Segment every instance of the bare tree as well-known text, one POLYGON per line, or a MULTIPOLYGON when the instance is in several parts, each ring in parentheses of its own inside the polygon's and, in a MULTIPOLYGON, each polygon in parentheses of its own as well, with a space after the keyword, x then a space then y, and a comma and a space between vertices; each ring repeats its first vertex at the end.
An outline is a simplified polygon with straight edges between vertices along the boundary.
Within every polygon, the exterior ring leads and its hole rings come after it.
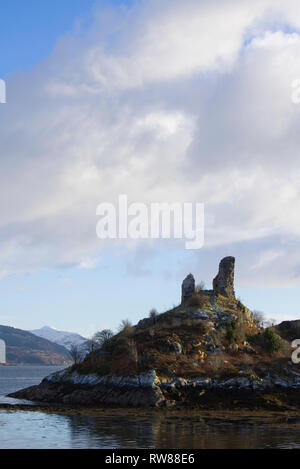
POLYGON ((260 311, 256 310, 254 310, 253 313, 253 319, 255 323, 258 327, 263 327, 265 319, 264 313, 260 311))
POLYGON ((130 320, 128 319, 124 319, 126 320, 122 320, 121 323, 119 327, 119 331, 123 333, 125 335, 129 336, 133 334, 134 330, 134 328, 130 320))
POLYGON ((101 348, 106 342, 114 336, 114 333, 109 329, 103 329, 103 330, 96 332, 92 338, 92 339, 95 343, 97 347, 97 348, 101 348))
POLYGON ((272 328, 276 325, 277 321, 277 320, 273 318, 269 318, 268 320, 264 321, 264 327, 267 328, 272 328))
POLYGON ((204 291, 206 287, 204 282, 203 280, 196 286, 195 291, 198 294, 204 291))
POLYGON ((99 347, 93 337, 89 339, 85 342, 85 349, 87 354, 94 352, 99 347))
POLYGON ((81 362, 83 357, 82 351, 78 345, 76 344, 71 344, 69 352, 73 361, 75 365, 81 362))

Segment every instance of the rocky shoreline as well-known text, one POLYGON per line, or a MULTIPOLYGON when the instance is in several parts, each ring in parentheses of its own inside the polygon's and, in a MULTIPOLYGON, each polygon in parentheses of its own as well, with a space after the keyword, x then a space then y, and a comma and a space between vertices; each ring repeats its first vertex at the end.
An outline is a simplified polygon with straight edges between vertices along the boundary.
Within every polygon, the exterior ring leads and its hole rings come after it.
POLYGON ((193 379, 178 378, 174 379, 161 378, 156 374, 155 370, 135 376, 122 377, 118 376, 105 376, 101 377, 93 374, 83 375, 65 370, 53 374, 45 378, 40 385, 35 386, 13 393, 9 397, 41 403, 91 407, 112 406, 125 408, 152 407, 165 408, 190 407, 208 409, 255 408, 279 410, 300 408, 300 373, 294 373, 290 378, 274 375, 261 379, 250 374, 246 375, 240 374, 234 377, 226 379, 209 378, 193 379))

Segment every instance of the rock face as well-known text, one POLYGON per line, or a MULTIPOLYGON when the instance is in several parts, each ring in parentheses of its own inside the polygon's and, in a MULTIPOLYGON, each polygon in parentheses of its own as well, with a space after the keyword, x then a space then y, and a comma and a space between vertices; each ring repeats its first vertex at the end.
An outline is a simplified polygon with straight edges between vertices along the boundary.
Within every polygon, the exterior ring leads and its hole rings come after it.
POLYGON ((25 399, 37 402, 44 403, 42 402, 67 405, 96 406, 141 407, 158 407, 166 405, 166 400, 160 388, 160 380, 154 370, 139 375, 123 377, 119 376, 106 376, 100 377, 94 374, 84 375, 80 375, 76 372, 70 373, 67 369, 45 378, 40 385, 31 387, 12 394, 10 395, 18 399, 25 399))
POLYGON ((234 286, 234 275, 235 257, 227 257, 222 259, 219 266, 219 270, 218 274, 213 281, 213 290, 220 293, 225 296, 230 297, 235 297, 234 286))
POLYGON ((190 274, 183 280, 182 285, 182 303, 183 303, 195 293, 195 280, 193 275, 191 274, 190 274))
POLYGON ((299 409, 300 374, 295 372, 290 376, 283 377, 273 373, 260 378, 254 373, 246 373, 240 372, 236 377, 214 378, 206 377, 186 379, 182 377, 166 378, 160 378, 154 370, 140 375, 128 377, 114 376, 79 375, 75 372, 70 374, 67 369, 45 378, 40 385, 28 388, 9 395, 16 399, 24 399, 35 402, 91 407, 115 406, 120 407, 171 407, 175 406, 180 407, 195 406, 206 409, 221 408, 236 409, 236 404, 232 405, 235 398, 238 402, 238 407, 271 409, 272 410, 290 410, 292 405, 299 409), (270 402, 270 392, 279 397, 270 402), (288 395, 283 395, 283 391, 289 391, 288 395))

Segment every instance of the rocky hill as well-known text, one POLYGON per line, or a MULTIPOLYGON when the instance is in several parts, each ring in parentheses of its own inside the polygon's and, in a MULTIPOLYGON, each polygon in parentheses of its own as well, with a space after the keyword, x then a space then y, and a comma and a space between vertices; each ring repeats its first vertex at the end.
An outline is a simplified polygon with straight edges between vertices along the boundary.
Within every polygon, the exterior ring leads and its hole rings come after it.
POLYGON ((83 361, 62 372, 49 376, 37 387, 17 393, 12 396, 50 402, 62 402, 66 404, 140 406, 174 406, 191 405, 199 407, 261 406, 265 408, 284 408, 299 405, 300 369, 290 361, 291 354, 290 343, 273 328, 263 329, 255 315, 234 296, 234 274, 235 258, 227 257, 221 261, 218 274, 213 281, 213 290, 206 290, 196 285, 193 275, 189 274, 182 283, 181 304, 173 309, 162 314, 153 313, 135 326, 125 323, 121 332, 105 342, 101 349, 90 354, 83 361))
POLYGON ((68 365, 70 362, 70 356, 67 349, 50 341, 36 336, 26 331, 6 326, 0 326, 0 339, 4 340, 6 345, 6 356, 7 364, 24 364, 47 365, 68 365))

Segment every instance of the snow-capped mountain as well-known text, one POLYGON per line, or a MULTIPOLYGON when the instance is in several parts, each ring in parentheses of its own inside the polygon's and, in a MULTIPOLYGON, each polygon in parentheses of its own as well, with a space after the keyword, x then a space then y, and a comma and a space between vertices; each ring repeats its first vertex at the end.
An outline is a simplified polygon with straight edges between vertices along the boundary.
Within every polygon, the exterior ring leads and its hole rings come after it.
POLYGON ((37 336, 41 337, 57 344, 61 345, 70 350, 71 345, 76 345, 83 348, 86 342, 88 340, 79 334, 63 331, 58 330, 48 326, 45 326, 40 329, 28 331, 37 336))

